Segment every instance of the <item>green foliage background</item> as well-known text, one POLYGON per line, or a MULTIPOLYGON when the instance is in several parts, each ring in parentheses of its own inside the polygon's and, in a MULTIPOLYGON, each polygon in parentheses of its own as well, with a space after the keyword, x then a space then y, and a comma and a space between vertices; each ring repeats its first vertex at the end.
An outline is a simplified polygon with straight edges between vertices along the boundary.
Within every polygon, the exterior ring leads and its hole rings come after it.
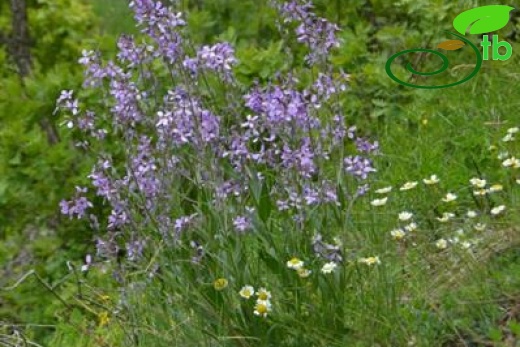
MULTIPOLYGON (((72 194, 74 186, 84 183, 93 159, 74 149, 74 135, 61 127, 60 120, 53 115, 56 98, 64 87, 80 87, 82 73, 77 61, 82 49, 100 49, 110 55, 114 55, 117 36, 123 33, 138 34, 125 1, 75 0, 29 0, 30 29, 34 40, 32 51, 34 67, 31 75, 22 83, 4 48, 0 50, 0 227, 0 286, 9 286, 30 269, 35 269, 44 282, 57 286, 63 298, 73 298, 73 286, 58 284, 67 273, 66 260, 81 264, 86 253, 92 250, 91 237, 85 224, 66 220, 58 214, 58 202, 72 194), (47 124, 58 131, 59 142, 51 143, 41 124, 47 124)), ((416 47, 434 48, 438 42, 452 38, 440 32, 452 29, 451 21, 461 11, 493 2, 469 0, 455 2, 443 0, 393 1, 374 1, 316 0, 317 12, 340 25, 343 44, 334 54, 333 63, 351 75, 351 90, 342 102, 346 115, 368 135, 386 139, 382 144, 385 155, 378 164, 382 175, 378 178, 386 184, 398 184, 406 177, 425 177, 434 172, 451 171, 445 182, 449 186, 463 184, 493 159, 483 138, 499 138, 503 126, 481 126, 485 123, 501 123, 512 126, 517 125, 519 65, 520 45, 513 41, 513 57, 506 62, 488 61, 474 80, 458 88, 456 93, 452 90, 421 91, 398 86, 385 75, 384 66, 389 56, 401 50, 416 47)), ((276 31, 274 11, 264 1, 246 0, 182 0, 182 6, 187 13, 191 37, 198 43, 228 40, 236 47, 240 65, 235 69, 240 81, 247 84, 258 78, 264 82, 278 71, 285 71, 301 63, 305 51, 299 47, 300 55, 288 62, 283 54, 289 42, 276 31)), ((59 321, 57 328, 30 328, 26 332, 30 338, 57 346, 93 346, 93 337, 103 334, 116 341, 122 332, 117 329, 96 331, 97 317, 86 310, 72 312, 31 276, 16 289, 0 294, 0 318, 1 322, 56 324, 56 315, 68 314, 72 319, 59 321)), ((519 256, 507 253, 484 270, 499 278, 519 271, 518 266, 508 260, 519 256)), ((460 67, 438 81, 455 80, 470 69, 464 62, 471 61, 471 51, 452 53, 460 67)), ((0 4, 0 31, 9 31, 10 21, 7 1, 0 4)), ((469 286, 458 289, 461 296, 483 295, 469 286)), ((481 312, 466 312, 470 325, 485 315, 481 312)), ((425 59, 419 62, 426 71, 436 66, 436 60, 425 59)), ((519 28, 512 23, 497 33, 502 37, 519 28)), ((483 334, 494 327, 492 321, 481 329, 483 334)), ((514 284, 496 291, 513 291, 514 284)), ((399 74, 406 73, 402 65, 399 74)), ((496 180, 502 179, 497 171, 496 180)))

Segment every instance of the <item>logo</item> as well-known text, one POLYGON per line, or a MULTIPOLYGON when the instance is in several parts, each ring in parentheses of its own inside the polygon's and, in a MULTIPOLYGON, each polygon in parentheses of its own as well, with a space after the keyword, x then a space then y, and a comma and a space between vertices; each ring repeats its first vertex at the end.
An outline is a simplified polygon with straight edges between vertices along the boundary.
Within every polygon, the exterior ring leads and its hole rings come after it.
POLYGON ((406 70, 415 75, 422 76, 431 76, 439 74, 447 70, 449 66, 449 61, 446 55, 437 50, 419 48, 406 50, 397 53, 391 56, 387 61, 385 69, 389 77, 396 82, 409 87, 425 89, 434 89, 452 87, 466 82, 475 76, 481 68, 483 60, 488 60, 490 59, 503 61, 509 59, 512 54, 512 47, 508 42, 499 40, 498 35, 492 35, 491 42, 488 35, 483 35, 483 40, 480 44, 483 50, 482 55, 479 49, 464 36, 468 33, 471 34, 483 34, 499 30, 508 24, 510 17, 510 11, 515 8, 503 5, 491 5, 474 8, 461 13, 453 20, 453 26, 458 33, 447 31, 445 32, 459 39, 449 40, 439 43, 437 48, 448 51, 452 51, 457 50, 467 45, 475 52, 475 67, 469 74, 459 81, 448 84, 440 85, 417 85, 401 80, 392 73, 391 65, 396 58, 409 53, 415 53, 419 52, 430 53, 440 58, 442 62, 442 66, 436 70, 431 72, 423 72, 415 70, 409 61, 406 65, 406 70))

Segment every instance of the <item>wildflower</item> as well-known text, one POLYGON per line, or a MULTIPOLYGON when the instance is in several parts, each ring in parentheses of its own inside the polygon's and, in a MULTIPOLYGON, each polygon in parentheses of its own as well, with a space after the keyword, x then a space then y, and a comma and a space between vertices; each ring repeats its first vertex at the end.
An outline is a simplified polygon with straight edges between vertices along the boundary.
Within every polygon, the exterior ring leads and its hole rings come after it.
POLYGON ((456 236, 453 238, 448 239, 449 242, 453 244, 458 244, 459 242, 459 238, 456 236))
POLYGON ((516 183, 519 184, 520 184, 520 179, 516 179, 516 183))
POLYGON ((486 224, 478 223, 473 226, 473 228, 477 231, 484 231, 486 227, 486 224))
POLYGON ((455 217, 455 214, 447 212, 444 212, 442 216, 443 217, 437 217, 437 220, 441 222, 446 222, 450 220, 451 218, 455 217))
POLYGON ((411 182, 406 182, 400 189, 400 191, 404 191, 412 189, 416 187, 417 186, 417 182, 415 181, 411 182))
POLYGON ((385 205, 388 199, 387 197, 380 199, 376 199, 372 201, 371 200, 371 205, 374 206, 381 206, 385 205))
POLYGON ((476 196, 483 196, 487 193, 486 189, 481 189, 473 191, 473 194, 476 196))
POLYGON ((509 152, 505 151, 501 152, 497 155, 497 157, 500 161, 501 160, 502 160, 508 157, 509 156, 509 152))
POLYGON ((215 280, 213 284, 215 290, 220 291, 224 289, 228 286, 228 280, 224 278, 220 278, 216 280, 215 280))
POLYGON ((312 272, 311 270, 306 269, 302 267, 300 268, 298 268, 297 271, 298 275, 302 278, 306 278, 309 277, 312 272))
POLYGON ((488 193, 492 193, 496 192, 501 191, 503 190, 503 186, 500 184, 495 184, 493 185, 488 189, 487 190, 488 193))
POLYGON ((461 247, 464 249, 469 249, 471 247, 471 243, 468 241, 464 241, 461 243, 461 247))
POLYGON ((440 181, 436 174, 432 175, 429 178, 423 179, 423 182, 428 185, 433 185, 439 182, 440 181))
POLYGON ((399 213, 398 217, 400 221, 406 221, 410 220, 413 216, 413 213, 406 211, 399 213))
POLYGON ((509 128, 507 131, 508 134, 514 134, 518 132, 519 132, 520 128, 518 127, 511 127, 513 128, 509 128))
POLYGON ((486 180, 478 178, 475 177, 475 178, 470 179, 470 183, 475 187, 479 188, 483 188, 485 187, 487 183, 486 180))
POLYGON ((492 215, 496 215, 495 216, 503 212, 506 208, 504 205, 500 205, 500 206, 495 207, 490 211, 492 215))
POLYGON ((271 297, 271 293, 264 288, 260 288, 257 292, 256 295, 257 293, 258 300, 264 301, 268 301, 271 297))
POLYGON ((507 159, 502 162, 502 165, 505 167, 520 168, 520 160, 514 157, 510 157, 512 158, 507 159))
POLYGON ((304 263, 304 262, 299 259, 295 257, 294 257, 287 262, 287 267, 291 269, 297 270, 303 267, 304 263))
POLYGON ((265 317, 267 316, 268 312, 272 311, 271 310, 271 303, 268 301, 266 301, 258 300, 255 305, 254 310, 254 314, 258 316, 265 317))
POLYGON ((375 193, 380 194, 385 194, 391 192, 392 188, 391 186, 387 186, 389 187, 382 188, 375 190, 375 193))
POLYGON ((441 239, 437 240, 435 244, 438 249, 446 249, 448 245, 447 241, 444 239, 441 239))
POLYGON ((327 274, 328 274, 332 272, 336 269, 337 265, 335 262, 329 262, 325 264, 324 264, 321 270, 322 273, 327 274))
POLYGON ((464 230, 461 228, 458 229, 454 232, 458 235, 462 235, 464 234, 464 230))
POLYGON ((359 261, 361 263, 363 263, 369 266, 375 265, 379 265, 381 263, 379 257, 377 256, 373 256, 365 258, 360 258, 359 261))
POLYGON ((255 291, 253 287, 249 285, 247 285, 243 287, 242 288, 239 292, 239 295, 243 298, 248 299, 255 294, 255 291))
POLYGON ((234 226, 236 231, 240 233, 243 233, 252 228, 252 226, 250 218, 245 216, 238 216, 234 218, 233 223, 234 226))
POLYGON ((390 233, 393 239, 398 240, 398 241, 403 239, 404 238, 406 234, 405 233, 402 229, 395 229, 390 232, 390 233))
POLYGON ((513 134, 509 133, 505 135, 502 139, 503 142, 509 142, 514 141, 515 138, 514 138, 513 134))
POLYGON ((102 327, 108 324, 110 320, 109 317, 108 312, 106 311, 102 311, 98 316, 99 322, 99 326, 102 327))
POLYGON ((468 218, 473 218, 477 217, 477 212, 472 210, 467 211, 467 214, 466 214, 468 218))
POLYGON ((356 177, 363 179, 366 179, 369 173, 378 171, 372 167, 372 162, 370 159, 357 156, 354 157, 350 156, 344 159, 344 163, 346 172, 351 174, 356 177))
POLYGON ((442 200, 442 201, 447 202, 451 202, 457 199, 457 195, 456 195, 452 193, 447 193, 447 194, 442 200))
POLYGON ((405 226, 404 229, 409 232, 412 232, 416 230, 417 228, 417 224, 415 222, 411 222, 411 223, 405 226))

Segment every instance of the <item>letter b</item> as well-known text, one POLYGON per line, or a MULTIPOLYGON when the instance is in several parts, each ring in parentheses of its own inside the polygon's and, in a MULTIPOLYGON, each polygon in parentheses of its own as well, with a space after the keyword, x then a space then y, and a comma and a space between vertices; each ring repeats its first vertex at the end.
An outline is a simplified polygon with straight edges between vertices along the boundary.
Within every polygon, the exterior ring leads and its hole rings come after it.
POLYGON ((508 42, 504 41, 499 41, 498 39, 498 35, 493 35, 492 54, 493 60, 499 60, 504 61, 510 58, 512 54, 512 47, 508 42), (505 47, 506 51, 505 54, 500 54, 499 49, 501 47, 505 47))

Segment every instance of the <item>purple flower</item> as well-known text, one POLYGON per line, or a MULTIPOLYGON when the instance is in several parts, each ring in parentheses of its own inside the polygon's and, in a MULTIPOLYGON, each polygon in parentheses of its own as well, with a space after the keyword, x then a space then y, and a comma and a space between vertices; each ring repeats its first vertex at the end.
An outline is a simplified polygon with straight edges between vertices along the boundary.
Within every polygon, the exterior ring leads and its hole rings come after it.
POLYGON ((76 194, 74 198, 70 201, 62 200, 60 203, 61 213, 68 216, 72 219, 75 215, 79 220, 86 216, 87 209, 93 207, 93 204, 85 197, 80 195, 87 192, 87 188, 76 187, 76 194))
POLYGON ((314 13, 310 11, 313 7, 311 3, 307 2, 293 0, 277 7, 285 21, 283 22, 296 22, 300 23, 296 29, 297 41, 303 43, 308 46, 310 52, 306 57, 306 61, 311 65, 325 61, 331 49, 339 46, 339 41, 336 37, 336 32, 340 30, 337 25, 330 23, 326 19, 318 17, 314 13))
POLYGON ((246 216, 238 216, 233 220, 233 224, 234 226, 236 231, 240 233, 243 233, 252 228, 252 226, 250 218, 246 216))
POLYGON ((377 153, 379 149, 379 145, 378 141, 376 141, 372 143, 370 142, 366 139, 358 137, 355 141, 356 146, 358 151, 362 153, 377 153))
POLYGON ((370 159, 359 156, 350 156, 344 159, 345 171, 349 173, 358 178, 365 179, 367 178, 368 174, 372 172, 376 172, 376 169, 372 168, 372 163, 370 159))

